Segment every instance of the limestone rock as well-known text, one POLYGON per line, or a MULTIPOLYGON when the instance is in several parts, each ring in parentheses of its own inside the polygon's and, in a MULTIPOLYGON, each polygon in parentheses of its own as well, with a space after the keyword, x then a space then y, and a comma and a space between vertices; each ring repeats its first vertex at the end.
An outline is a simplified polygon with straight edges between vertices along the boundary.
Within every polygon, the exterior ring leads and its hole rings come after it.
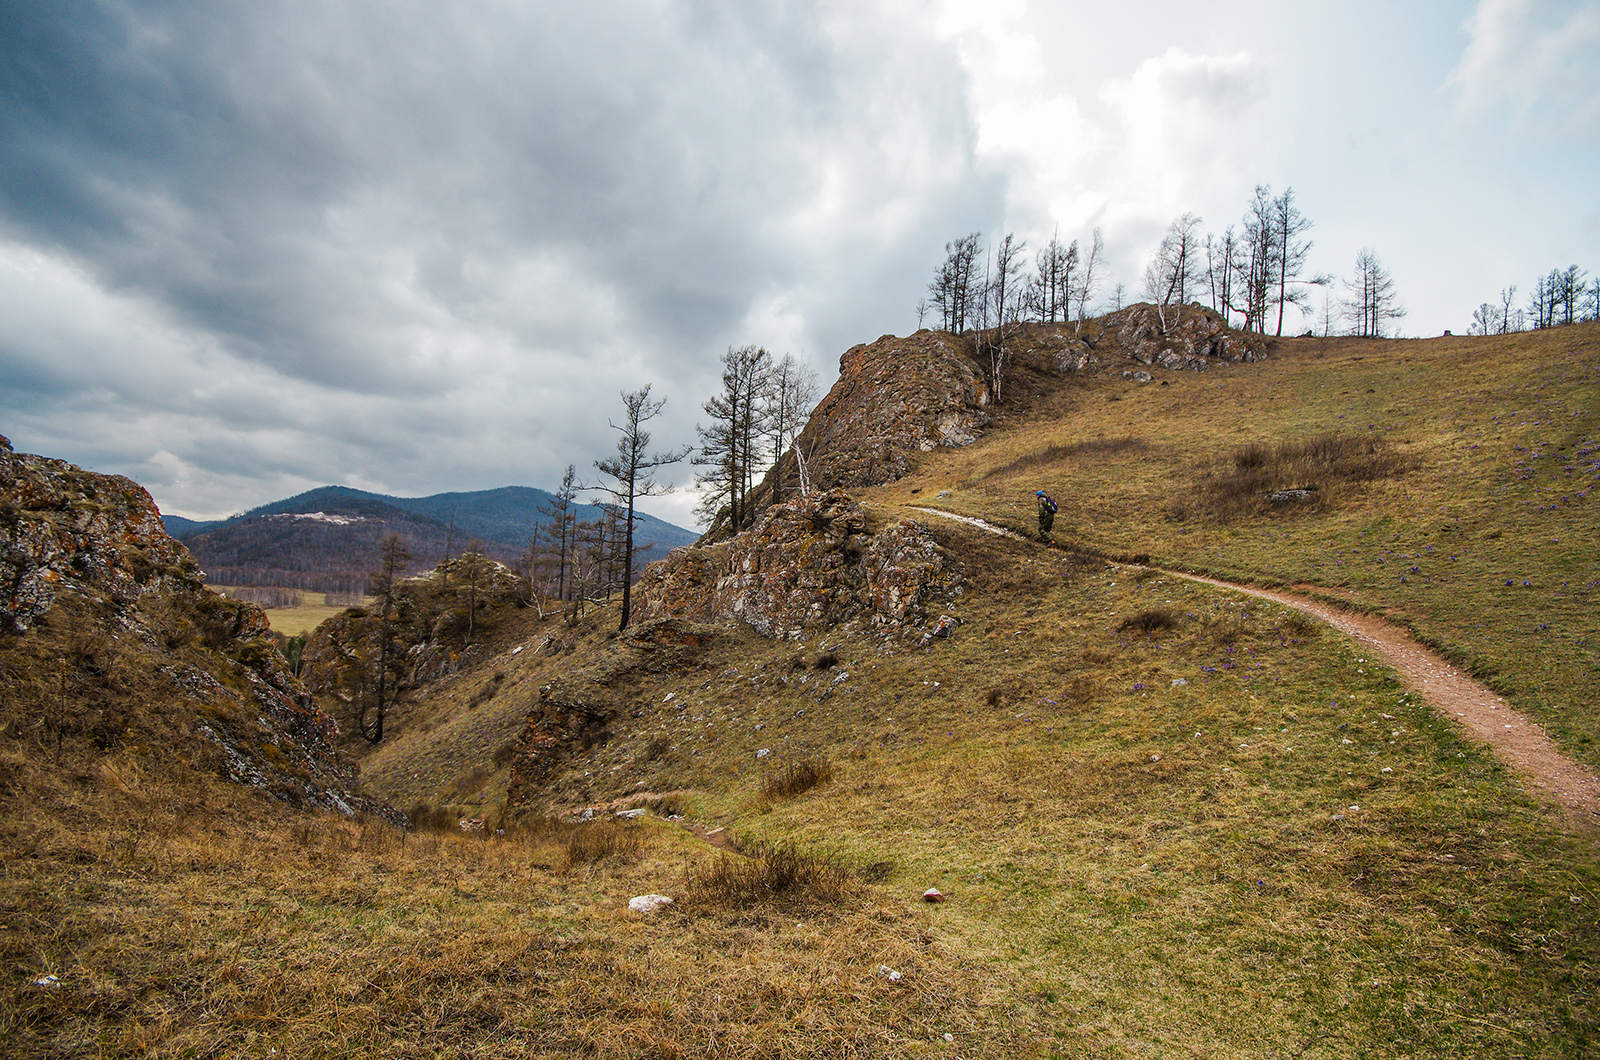
POLYGON ((667 896, 656 894, 649 894, 630 898, 628 905, 630 911, 646 915, 651 915, 659 912, 673 905, 673 899, 667 896))
POLYGON ((1172 371, 1205 371, 1218 364, 1234 364, 1260 361, 1266 357, 1266 341, 1261 335, 1233 330, 1221 315, 1202 305, 1167 306, 1163 310, 1146 303, 1141 303, 1108 315, 1099 322, 1102 336, 1099 345, 1103 351, 1107 339, 1135 362, 1172 371))
POLYGON ((897 628, 924 623, 931 608, 938 608, 961 591, 960 571, 922 526, 906 521, 872 533, 858 504, 840 490, 792 500, 767 510, 754 528, 720 544, 686 550, 650 566, 635 590, 635 612, 643 618, 674 616, 708 623, 737 618, 769 638, 793 637, 857 618, 872 626, 897 628))

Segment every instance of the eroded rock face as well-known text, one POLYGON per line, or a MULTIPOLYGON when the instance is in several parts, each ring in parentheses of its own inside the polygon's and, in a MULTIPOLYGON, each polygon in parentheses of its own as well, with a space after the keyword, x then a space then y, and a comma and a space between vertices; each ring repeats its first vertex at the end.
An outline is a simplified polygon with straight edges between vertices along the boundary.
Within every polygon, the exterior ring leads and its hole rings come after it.
POLYGON ((148 493, 128 478, 90 473, 60 460, 13 452, 10 441, 0 436, 0 632, 23 633, 38 616, 48 613, 60 592, 69 589, 103 597, 113 605, 126 606, 145 594, 165 590, 195 591, 203 585, 202 574, 184 547, 165 533, 159 512, 148 493))
POLYGON ((858 504, 840 490, 789 501, 766 510, 754 528, 720 544, 681 550, 648 568, 635 590, 636 612, 643 618, 675 616, 709 623, 737 618, 767 637, 794 637, 854 620, 884 628, 919 627, 961 590, 962 574, 924 528, 908 520, 872 533, 858 504))
MULTIPOLYGON (((483 656, 475 646, 493 632, 496 617, 529 597, 528 583, 507 566, 486 557, 462 555, 439 565, 433 571, 396 582, 389 621, 391 688, 405 688, 440 679, 467 666, 483 656)), ((307 687, 327 705, 336 700, 348 710, 357 698, 369 695, 378 663, 381 625, 376 607, 352 608, 323 622, 311 635, 302 653, 302 674, 307 687)))
POLYGON ((1108 339, 1131 359, 1143 364, 1172 371, 1204 371, 1218 364, 1251 363, 1267 357, 1264 336, 1230 329, 1221 315, 1210 309, 1196 304, 1165 307, 1164 312, 1153 305, 1140 303, 1103 318, 1101 350, 1108 339))
POLYGON ((54 733, 59 746, 94 754, 129 745, 173 766, 206 768, 295 804, 380 814, 401 823, 404 817, 357 794, 356 775, 334 750, 336 727, 290 672, 259 606, 227 599, 205 588, 201 572, 183 545, 168 536, 149 493, 126 478, 95 474, 58 460, 14 452, 0 437, 0 649, 5 664, 0 699, 4 738, 36 739, 40 732, 54 733))
POLYGON ((841 358, 839 380, 811 416, 795 447, 806 457, 809 480, 819 488, 870 486, 895 480, 908 473, 912 454, 970 444, 990 421, 988 387, 980 369, 967 352, 965 342, 949 334, 924 330, 905 338, 885 336, 873 343, 855 346, 841 358))

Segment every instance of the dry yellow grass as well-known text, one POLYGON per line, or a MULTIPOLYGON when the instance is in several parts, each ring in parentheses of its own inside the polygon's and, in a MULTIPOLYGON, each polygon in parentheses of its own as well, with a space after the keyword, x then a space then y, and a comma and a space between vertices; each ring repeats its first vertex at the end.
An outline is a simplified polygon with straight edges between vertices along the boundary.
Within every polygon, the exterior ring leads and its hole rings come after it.
POLYGON ((301 816, 198 777, 180 788, 150 776, 131 759, 111 759, 77 785, 44 784, 49 803, 34 814, 9 816, 0 887, 0 950, 7 968, 0 1019, 0 1056, 431 1056, 762 1057, 774 1055, 898 1056, 950 1033, 975 1055, 1037 1055, 1024 1029, 1006 1030, 1000 984, 993 972, 964 965, 925 915, 863 887, 820 893, 807 889, 734 905, 698 896, 688 878, 714 864, 709 847, 664 822, 533 828, 501 837, 444 832, 407 835, 381 823, 301 816), (631 834, 611 855, 575 855, 574 837, 621 829, 631 834), (679 904, 653 918, 627 912, 630 895, 666 890, 679 904), (86 834, 69 819, 98 821, 86 834))

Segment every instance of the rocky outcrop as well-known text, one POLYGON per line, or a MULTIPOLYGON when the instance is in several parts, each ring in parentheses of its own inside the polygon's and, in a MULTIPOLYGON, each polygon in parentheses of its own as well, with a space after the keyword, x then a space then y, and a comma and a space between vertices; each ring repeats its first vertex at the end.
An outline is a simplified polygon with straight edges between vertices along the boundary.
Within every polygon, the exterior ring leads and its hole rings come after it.
POLYGON ((873 530, 860 506, 840 490, 792 500, 768 509, 754 528, 720 544, 675 551, 667 560, 651 565, 635 588, 635 610, 643 618, 671 616, 709 622, 739 619, 769 638, 793 637, 852 621, 893 629, 922 625, 962 589, 961 571, 921 525, 908 521, 873 530))
POLYGON ((184 547, 166 534, 158 510, 147 492, 127 478, 94 474, 60 460, 13 452, 10 441, 0 436, 0 632, 23 633, 35 619, 49 611, 62 591, 85 593, 122 608, 149 592, 196 591, 203 585, 202 574, 184 547))
POLYGON ((1095 349, 1109 353, 1115 351, 1140 364, 1172 371, 1204 371, 1221 364, 1235 364, 1259 361, 1267 356, 1264 336, 1231 329, 1221 314, 1197 304, 1159 308, 1140 302, 1096 321, 1100 337, 1095 349))
POLYGON ((295 804, 380 814, 401 823, 403 816, 356 794, 356 775, 334 750, 337 728, 290 672, 260 607, 224 598, 204 587, 201 571, 183 546, 168 536, 150 495, 129 479, 91 473, 62 461, 13 452, 8 441, 0 441, 0 739, 53 739, 57 760, 68 754, 94 755, 126 746, 175 768, 201 766, 295 804))
MULTIPOLYGON (((970 444, 999 414, 990 385, 991 357, 978 355, 995 339, 996 331, 956 334, 924 330, 907 337, 884 336, 873 343, 855 346, 841 357, 839 379, 809 418, 800 436, 751 494, 750 513, 797 494, 805 483, 820 489, 853 489, 890 483, 909 473, 921 453, 970 444)), ((1267 356, 1264 337, 1231 329, 1221 315, 1198 304, 1163 309, 1141 303, 1090 321, 1078 323, 1031 323, 1008 326, 1005 339, 1004 407, 1021 406, 1058 385, 1058 377, 1105 371, 1156 369, 1202 371, 1221 365, 1254 362, 1267 356)), ((701 539, 701 545, 726 539, 736 531, 723 511, 701 539)))

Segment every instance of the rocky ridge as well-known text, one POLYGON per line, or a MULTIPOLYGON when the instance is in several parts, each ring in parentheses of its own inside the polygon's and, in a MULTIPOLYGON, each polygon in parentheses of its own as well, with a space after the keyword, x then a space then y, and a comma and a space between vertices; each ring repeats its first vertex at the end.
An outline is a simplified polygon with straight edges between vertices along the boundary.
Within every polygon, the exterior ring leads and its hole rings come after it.
POLYGON ((68 751, 93 755, 121 748, 170 764, 207 769, 295 804, 404 818, 358 795, 355 773, 334 750, 336 728, 289 670, 260 607, 226 599, 204 587, 202 572, 182 545, 168 536, 149 493, 127 478, 94 474, 60 460, 13 452, 10 442, 0 437, 0 672, 0 742, 23 746, 51 741, 58 759, 68 751))
MULTIPOLYGON (((993 339, 993 331, 958 335, 924 329, 904 338, 889 335, 852 348, 841 357, 839 378, 811 415, 801 434, 754 492, 752 511, 800 493, 803 482, 822 490, 876 486, 899 479, 909 472, 920 454, 972 444, 1006 407, 995 404, 980 344, 993 339)), ((1052 387, 1054 377, 1127 370, 1131 376, 1149 369, 1198 372, 1259 361, 1268 355, 1264 337, 1234 330, 1219 313, 1198 304, 1164 308, 1140 303, 1084 323, 1024 323, 1006 338, 1011 351, 1007 379, 1023 372, 1052 387)), ((700 543, 725 539, 736 529, 719 519, 700 543)), ((1005 394, 1015 394, 1012 382, 1005 383, 1005 394)))

